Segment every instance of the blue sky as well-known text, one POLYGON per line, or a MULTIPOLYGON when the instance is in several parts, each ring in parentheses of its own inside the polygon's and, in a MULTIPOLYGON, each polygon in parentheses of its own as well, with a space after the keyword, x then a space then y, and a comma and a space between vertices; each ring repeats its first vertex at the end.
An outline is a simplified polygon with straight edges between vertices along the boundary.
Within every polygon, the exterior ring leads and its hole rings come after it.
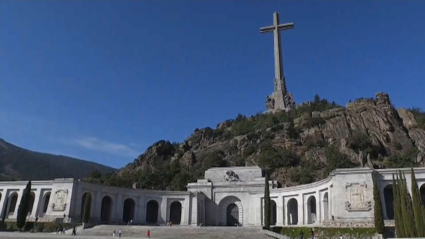
POLYGON ((388 92, 396 107, 425 107, 425 31, 425 1, 155 1, 0 1, 0 137, 19 146, 33 150, 77 157, 116 167, 120 167, 132 161, 154 142, 163 139, 181 142, 197 128, 215 127, 217 123, 233 118, 239 113, 251 115, 264 110, 265 97, 273 91, 273 34, 260 34, 258 28, 272 24, 272 13, 278 10, 282 22, 294 22, 296 28, 282 33, 283 59, 288 88, 298 103, 313 99, 315 94, 342 104, 359 97, 372 97, 379 91, 388 92))

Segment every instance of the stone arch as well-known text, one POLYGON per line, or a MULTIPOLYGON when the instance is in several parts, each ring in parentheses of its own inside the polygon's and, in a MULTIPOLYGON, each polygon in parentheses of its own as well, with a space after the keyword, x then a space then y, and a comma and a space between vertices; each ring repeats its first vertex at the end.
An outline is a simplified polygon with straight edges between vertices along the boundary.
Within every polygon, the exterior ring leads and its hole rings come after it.
POLYGON ((135 202, 132 198, 128 198, 124 200, 123 211, 123 217, 122 219, 124 223, 128 223, 134 220, 135 208, 135 202))
POLYGON ((101 203, 101 216, 100 216, 102 224, 103 223, 109 223, 111 220, 112 213, 113 207, 113 202, 111 197, 109 196, 104 196, 101 203))
POLYGON ((270 216, 270 225, 276 225, 277 221, 277 205, 275 201, 274 200, 270 200, 270 206, 271 208, 270 213, 271 211, 270 216))
POLYGON ((46 211, 47 212, 50 199, 51 195, 51 192, 48 192, 44 194, 43 198, 43 202, 42 206, 43 204, 42 211, 42 215, 45 215, 46 211))
POLYGON ((316 200, 315 196, 311 195, 307 200, 307 224, 311 224, 315 223, 317 219, 316 217, 317 213, 316 208, 316 200))
POLYGON ((86 200, 88 193, 89 192, 84 192, 82 196, 81 201, 80 213, 81 221, 83 221, 84 216, 84 212, 86 200))
POLYGON ((181 224, 182 212, 182 206, 181 202, 177 201, 175 201, 170 204, 170 222, 175 225, 179 225, 181 224))
POLYGON ((158 219, 159 203, 155 200, 149 200, 146 207, 146 224, 157 224, 158 219))
POLYGON ((386 186, 385 187, 383 191, 385 204, 385 206, 387 218, 391 220, 394 219, 394 207, 393 202, 394 198, 393 191, 393 186, 394 185, 390 184, 386 186))
POLYGON ((234 226, 234 222, 238 225, 242 226, 243 224, 243 210, 242 203, 240 199, 234 196, 229 196, 222 199, 219 204, 219 208, 221 215, 221 225, 234 226), (238 218, 233 218, 236 216, 238 218))
POLYGON ((34 207, 35 198, 36 196, 34 192, 32 192, 30 193, 29 202, 29 206, 28 215, 31 215, 34 207))
POLYGON ((329 203, 328 192, 326 192, 323 197, 323 201, 322 199, 323 205, 323 218, 325 221, 329 220, 329 203))
POLYGON ((287 206, 287 213, 288 225, 297 225, 298 223, 298 203, 296 199, 294 198, 292 198, 288 201, 287 206))
POLYGON ((13 215, 15 211, 17 208, 18 194, 15 192, 14 192, 10 194, 8 198, 7 209, 6 214, 6 218, 8 218, 13 215))
POLYGON ((420 193, 421 197, 422 205, 425 205, 425 183, 421 185, 420 189, 420 193))

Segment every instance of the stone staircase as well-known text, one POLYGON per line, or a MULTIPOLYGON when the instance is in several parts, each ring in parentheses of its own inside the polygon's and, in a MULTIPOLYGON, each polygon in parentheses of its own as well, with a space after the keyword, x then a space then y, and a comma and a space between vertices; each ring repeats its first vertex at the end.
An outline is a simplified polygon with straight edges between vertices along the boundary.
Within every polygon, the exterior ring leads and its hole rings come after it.
POLYGON ((114 230, 118 233, 121 228, 122 232, 122 237, 128 237, 147 238, 146 234, 147 230, 150 230, 152 239, 210 239, 263 239, 268 238, 260 232, 260 228, 232 227, 200 227, 178 226, 136 226, 104 225, 100 225, 89 229, 79 230, 77 232, 79 236, 100 236, 104 237, 109 236, 111 237, 114 230))

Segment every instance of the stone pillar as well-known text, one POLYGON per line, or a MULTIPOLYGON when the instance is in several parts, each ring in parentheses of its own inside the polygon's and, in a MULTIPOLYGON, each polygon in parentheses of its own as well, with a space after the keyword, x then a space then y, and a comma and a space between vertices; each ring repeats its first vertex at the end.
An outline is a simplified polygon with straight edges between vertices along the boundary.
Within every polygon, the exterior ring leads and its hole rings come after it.
POLYGON ((298 221, 297 225, 303 225, 304 219, 304 199, 302 194, 300 194, 297 196, 298 206, 298 221))
POLYGON ((115 198, 115 202, 113 206, 113 212, 116 212, 113 215, 112 221, 121 222, 122 222, 123 216, 123 201, 122 194, 120 194, 118 193, 115 198))
POLYGON ((4 195, 2 194, 1 193, 0 204, 0 218, 2 218, 4 212, 5 214, 6 212, 6 208, 7 210, 6 206, 7 206, 6 204, 7 200, 6 200, 8 197, 7 192, 3 191, 4 195))
POLYGON ((160 207, 158 211, 158 224, 166 224, 167 221, 169 221, 168 203, 168 199, 165 197, 163 197, 159 206, 160 207))
POLYGON ((139 212, 138 214, 139 218, 139 222, 143 224, 147 223, 146 222, 146 203, 144 195, 140 196, 140 198, 138 204, 139 202, 139 212))
POLYGON ((198 224, 198 210, 200 210, 198 207, 198 199, 197 195, 191 195, 187 198, 189 199, 188 205, 189 203, 189 208, 192 210, 186 209, 186 211, 188 216, 187 221, 188 224, 191 225, 197 226, 198 224))
POLYGON ((283 197, 278 197, 276 201, 277 217, 276 225, 279 226, 283 226, 284 224, 284 212, 285 212, 284 208, 284 204, 283 197))
POLYGON ((317 190, 315 194, 316 202, 316 219, 315 224, 321 223, 322 219, 321 221, 321 214, 322 210, 321 209, 322 202, 320 196, 320 192, 318 191, 317 190))
POLYGON ((102 198, 102 192, 100 191, 96 191, 94 196, 93 199, 92 205, 95 206, 94 209, 93 217, 98 219, 101 220, 101 216, 102 198))
POLYGON ((35 196, 35 198, 32 211, 30 217, 32 218, 36 218, 38 215, 38 213, 40 205, 40 201, 43 201, 39 199, 42 199, 43 195, 41 190, 38 190, 34 192, 35 196))
POLYGON ((18 195, 17 200, 13 214, 11 217, 11 218, 16 219, 17 217, 18 209, 22 199, 23 194, 23 190, 25 189, 20 189, 17 193, 18 195))
POLYGON ((333 191, 332 193, 333 189, 333 187, 332 184, 329 188, 328 201, 328 208, 329 212, 328 214, 329 220, 333 220, 333 210, 334 212, 333 207, 333 191))

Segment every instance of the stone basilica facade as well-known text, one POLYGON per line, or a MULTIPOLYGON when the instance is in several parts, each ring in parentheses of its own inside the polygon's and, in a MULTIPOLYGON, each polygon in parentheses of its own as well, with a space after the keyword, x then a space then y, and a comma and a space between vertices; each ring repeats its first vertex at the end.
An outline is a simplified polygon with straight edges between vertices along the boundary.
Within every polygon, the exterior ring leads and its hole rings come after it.
MULTIPOLYGON (((80 222, 87 193, 92 193, 91 217, 93 222, 104 223, 124 223, 162 225, 171 221, 175 225, 236 226, 262 226, 264 219, 264 178, 259 167, 231 167, 229 168, 211 168, 205 172, 205 179, 200 179, 195 183, 188 183, 188 191, 161 191, 112 187, 87 183, 73 179, 57 179, 49 181, 32 181, 32 207, 29 214, 29 220, 48 221, 64 221, 80 222)), ((292 187, 277 188, 276 182, 270 181, 272 205, 271 223, 275 225, 301 226, 366 227, 373 226, 373 175, 376 174, 381 194, 385 223, 392 225, 394 216, 392 201, 392 175, 397 169, 384 169, 374 171, 368 168, 357 168, 353 169, 337 169, 326 179, 309 184, 292 187)), ((19 203, 27 181, 13 181, 11 182, 0 182, 0 213, 8 220, 16 220, 19 203)), ((416 168, 415 173, 423 200, 425 200, 425 168, 416 168)), ((410 169, 403 169, 405 172, 410 192, 410 169)))

